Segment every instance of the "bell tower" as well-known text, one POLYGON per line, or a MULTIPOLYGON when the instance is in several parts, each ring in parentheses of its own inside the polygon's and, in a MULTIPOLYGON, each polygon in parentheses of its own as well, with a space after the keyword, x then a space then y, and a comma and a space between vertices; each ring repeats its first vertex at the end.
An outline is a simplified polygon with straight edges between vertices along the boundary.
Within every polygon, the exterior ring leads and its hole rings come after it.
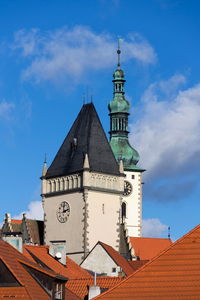
POLYGON ((126 176, 124 182, 124 190, 121 210, 122 216, 122 223, 125 223, 128 230, 128 236, 141 237, 142 215, 142 174, 145 170, 136 166, 139 160, 139 154, 130 144, 128 138, 129 131, 128 130, 128 120, 130 104, 126 99, 124 86, 126 81, 125 79, 125 75, 120 65, 120 56, 121 52, 120 47, 118 43, 118 51, 117 49, 118 61, 117 68, 113 75, 113 97, 108 106, 110 113, 110 144, 116 159, 119 165, 121 160, 123 161, 124 172, 126 176))
POLYGON ((45 244, 49 245, 53 243, 57 245, 66 242, 66 247, 67 255, 80 264, 83 259, 98 241, 102 241, 110 245, 118 251, 120 246, 120 218, 121 198, 124 188, 124 175, 120 170, 110 146, 96 111, 92 102, 84 105, 66 137, 49 168, 44 164, 42 176, 42 198, 44 210, 45 244))

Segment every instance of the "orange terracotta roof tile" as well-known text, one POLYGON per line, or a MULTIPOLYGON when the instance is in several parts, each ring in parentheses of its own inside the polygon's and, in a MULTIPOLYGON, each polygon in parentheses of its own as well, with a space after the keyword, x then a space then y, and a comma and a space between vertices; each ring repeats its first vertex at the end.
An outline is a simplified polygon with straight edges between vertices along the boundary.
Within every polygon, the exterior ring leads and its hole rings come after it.
POLYGON ((67 278, 63 276, 60 274, 59 274, 48 268, 43 267, 36 263, 30 262, 32 261, 28 261, 20 260, 19 258, 18 262, 31 268, 41 272, 49 276, 54 278, 67 279, 67 278))
POLYGON ((0 299, 11 299, 30 300, 32 299, 29 295, 24 287, 0 287, 0 299))
POLYGON ((22 224, 22 220, 12 219, 11 218, 11 223, 20 224, 22 224))
POLYGON ((65 266, 59 262, 48 253, 49 249, 48 246, 39 246, 25 245, 24 247, 26 250, 33 258, 36 262, 40 262, 47 267, 51 269, 57 273, 62 275, 70 279, 81 278, 91 278, 92 276, 85 270, 78 265, 72 260, 68 257, 67 256, 66 262, 66 266, 65 266))
MULTIPOLYGON (((94 285, 94 280, 93 278, 89 279, 83 278, 85 279, 79 279, 69 280, 66 285, 67 288, 78 296, 82 299, 84 299, 87 294, 88 296, 88 287, 94 285)), ((124 277, 97 277, 96 280, 96 285, 98 286, 102 289, 108 289, 112 287, 117 285, 118 283, 123 281, 124 277)))
POLYGON ((162 251, 168 247, 172 244, 172 241, 169 239, 160 238, 156 238, 136 237, 130 237, 131 244, 135 252, 135 256, 141 257, 140 258, 140 260, 150 260, 162 251))
POLYGON ((65 289, 65 299, 68 300, 80 300, 82 299, 68 289, 66 287, 65 289))
POLYGON ((26 249, 27 248, 23 247, 23 255, 31 261, 34 262, 36 262, 30 254, 26 249))
MULTIPOLYGON (((26 264, 29 263, 29 264, 33 264, 21 253, 14 248, 12 246, 5 242, 0 240, 0 255, 1 259, 6 266, 20 284, 25 287, 25 289, 30 298, 24 298, 27 299, 31 299, 46 300, 50 298, 44 290, 33 278, 25 268, 23 267, 22 262, 26 264)), ((23 291, 20 287, 16 287, 15 290, 11 287, 10 286, 10 291, 14 291, 15 292, 19 291, 19 293, 23 291)), ((0 288, 1 292, 6 292, 6 288, 0 288)), ((22 296, 21 299, 23 299, 22 296)))
POLYGON ((118 253, 115 249, 108 245, 102 242, 98 242, 98 244, 100 244, 112 258, 116 263, 118 265, 122 268, 124 272, 127 276, 131 274, 133 271, 132 267, 131 267, 126 259, 118 253))
POLYGON ((195 300, 200 299, 200 225, 199 225, 187 234, 173 244, 156 257, 116 286, 107 292, 93 299, 111 300, 109 299, 122 300, 156 300, 154 299, 165 300, 169 299, 172 300, 195 300))

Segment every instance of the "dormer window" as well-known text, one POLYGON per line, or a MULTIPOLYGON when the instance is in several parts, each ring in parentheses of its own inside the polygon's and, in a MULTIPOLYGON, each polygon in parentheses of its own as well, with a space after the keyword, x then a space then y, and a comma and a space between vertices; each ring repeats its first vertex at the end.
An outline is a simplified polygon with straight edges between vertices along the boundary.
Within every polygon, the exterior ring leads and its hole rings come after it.
POLYGON ((7 267, 3 262, 4 261, 0 260, 0 287, 16 287, 21 285, 19 283, 7 267))
POLYGON ((53 299, 57 300, 64 299, 64 285, 60 283, 56 283, 55 286, 54 297, 53 299))
POLYGON ((61 279, 61 280, 57 278, 54 278, 48 275, 30 267, 24 265, 25 268, 31 275, 40 285, 52 298, 54 300, 64 300, 65 298, 65 283, 66 281, 61 279))

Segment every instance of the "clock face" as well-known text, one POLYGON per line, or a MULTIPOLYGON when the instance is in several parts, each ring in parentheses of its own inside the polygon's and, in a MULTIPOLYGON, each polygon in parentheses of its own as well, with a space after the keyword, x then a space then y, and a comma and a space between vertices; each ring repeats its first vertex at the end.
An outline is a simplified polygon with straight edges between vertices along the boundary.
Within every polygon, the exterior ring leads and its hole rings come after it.
POLYGON ((124 191, 123 195, 125 196, 129 196, 132 192, 132 186, 130 182, 126 181, 124 181, 124 191))
POLYGON ((67 221, 70 214, 70 208, 69 204, 65 201, 63 201, 59 206, 58 210, 57 211, 57 218, 59 222, 64 223, 67 221))

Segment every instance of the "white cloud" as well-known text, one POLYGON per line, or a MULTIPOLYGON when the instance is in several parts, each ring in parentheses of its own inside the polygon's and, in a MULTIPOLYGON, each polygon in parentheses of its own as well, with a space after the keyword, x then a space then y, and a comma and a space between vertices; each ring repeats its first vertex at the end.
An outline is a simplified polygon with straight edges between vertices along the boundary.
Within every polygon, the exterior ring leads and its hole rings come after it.
MULTIPOLYGON (((17 50, 18 49, 23 56, 27 58, 28 64, 27 68, 23 71, 23 77, 27 79, 33 78, 37 83, 45 80, 58 81, 64 77, 70 77, 76 80, 81 79, 81 76, 85 75, 87 71, 103 69, 116 64, 116 58, 114 54, 116 51, 116 38, 107 33, 98 34, 86 27, 82 26, 76 26, 73 28, 64 28, 52 31, 42 32, 36 29, 32 29, 31 31, 21 30, 15 33, 15 42, 13 48, 17 50)), ((124 41, 122 46, 123 50, 122 61, 127 61, 131 59, 135 59, 140 62, 145 64, 154 63, 156 60, 156 55, 153 48, 151 46, 143 37, 138 34, 129 34, 124 41)))
POLYGON ((0 117, 6 119, 10 119, 11 115, 10 115, 12 110, 14 109, 15 105, 12 103, 6 102, 8 101, 2 100, 4 101, 0 102, 0 117))
POLYGON ((180 75, 175 75, 167 81, 162 81, 152 84, 144 94, 141 106, 138 113, 138 118, 137 123, 131 126, 131 140, 134 146, 140 152, 142 165, 148 170, 147 176, 160 178, 163 176, 173 176, 179 174, 181 170, 185 170, 184 174, 189 174, 192 166, 194 175, 194 168, 200 168, 200 145, 199 141, 200 125, 200 83, 188 89, 181 90, 179 85, 185 82, 184 76, 180 75))
POLYGON ((142 235, 145 237, 163 238, 167 238, 167 234, 168 226, 164 224, 162 224, 160 220, 156 218, 151 218, 153 219, 149 219, 143 220, 142 235))
POLYGON ((32 201, 28 206, 28 207, 27 211, 24 211, 22 212, 18 215, 13 217, 13 219, 22 219, 23 212, 24 213, 25 213, 27 218, 32 219, 43 220, 43 213, 42 202, 40 201, 32 201))

